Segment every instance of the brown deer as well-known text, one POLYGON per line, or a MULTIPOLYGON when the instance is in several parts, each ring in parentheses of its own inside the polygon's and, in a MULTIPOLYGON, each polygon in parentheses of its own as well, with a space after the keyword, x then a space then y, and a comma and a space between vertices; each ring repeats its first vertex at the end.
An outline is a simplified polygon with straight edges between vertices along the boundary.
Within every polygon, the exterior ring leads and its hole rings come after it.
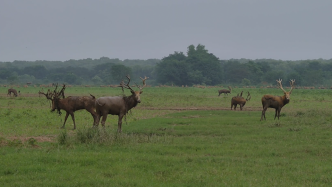
POLYGON ((12 88, 8 89, 7 97, 9 95, 10 97, 12 92, 14 96, 17 97, 18 95, 17 90, 12 88))
POLYGON ((64 94, 65 86, 64 84, 63 87, 58 93, 57 88, 57 84, 56 87, 54 91, 52 93, 49 89, 46 94, 42 92, 38 93, 41 94, 45 95, 47 99, 51 100, 52 102, 51 112, 57 110, 58 114, 61 115, 61 110, 65 110, 66 114, 64 122, 62 127, 60 128, 64 128, 69 114, 71 115, 74 125, 74 129, 76 129, 76 126, 74 114, 75 111, 83 109, 87 110, 92 116, 94 120, 92 121, 95 121, 97 114, 95 111, 95 96, 94 96, 90 94, 90 96, 70 96, 66 98, 65 98, 64 94))
POLYGON ((219 94, 218 96, 219 96, 223 93, 225 94, 223 95, 228 95, 228 93, 231 93, 232 89, 229 85, 228 88, 230 89, 224 89, 218 90, 219 94))
POLYGON ((129 86, 130 80, 130 78, 128 74, 127 76, 128 82, 125 86, 124 81, 121 82, 119 87, 122 87, 122 91, 124 92, 124 88, 128 89, 132 92, 130 96, 117 96, 101 97, 96 100, 96 110, 98 117, 97 117, 95 122, 95 126, 98 126, 101 116, 103 117, 101 123, 104 128, 108 113, 109 114, 118 116, 118 132, 122 132, 122 118, 133 108, 137 106, 137 104, 141 102, 140 98, 140 94, 142 94, 142 90, 146 85, 145 81, 148 77, 145 76, 145 79, 141 78, 143 82, 143 86, 142 87, 137 85, 139 89, 139 91, 135 91, 129 86))
POLYGON ((234 96, 231 100, 231 111, 234 105, 234 109, 235 111, 238 104, 240 106, 240 110, 242 110, 244 105, 247 104, 245 103, 251 99, 251 97, 249 91, 247 97, 245 100, 242 96, 243 90, 240 95, 241 96, 237 95, 239 96, 234 96))
POLYGON ((285 91, 282 86, 282 80, 280 79, 278 80, 276 80, 280 89, 284 92, 284 95, 282 96, 264 95, 261 100, 262 101, 263 111, 262 109, 261 121, 263 120, 263 116, 266 121, 265 113, 268 107, 269 108, 274 108, 275 110, 275 118, 274 118, 275 120, 277 116, 279 121, 281 108, 285 105, 289 103, 290 99, 290 95, 292 91, 295 87, 295 80, 290 80, 291 90, 288 92, 285 91))

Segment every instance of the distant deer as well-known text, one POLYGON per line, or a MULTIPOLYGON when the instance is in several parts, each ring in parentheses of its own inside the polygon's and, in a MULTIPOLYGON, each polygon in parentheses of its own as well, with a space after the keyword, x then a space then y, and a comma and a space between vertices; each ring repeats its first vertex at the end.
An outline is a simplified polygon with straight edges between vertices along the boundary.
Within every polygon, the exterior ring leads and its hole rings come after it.
POLYGON ((225 94, 223 95, 228 95, 228 93, 231 93, 232 89, 229 85, 228 88, 230 89, 224 89, 218 90, 219 94, 218 96, 219 96, 223 93, 225 94))
POLYGON ((263 111, 262 109, 261 121, 263 120, 263 116, 266 121, 265 113, 268 107, 269 108, 274 108, 275 110, 275 118, 274 118, 275 120, 277 116, 279 121, 281 108, 285 105, 289 103, 290 99, 290 95, 292 91, 295 87, 294 82, 295 84, 295 80, 290 80, 291 90, 288 92, 285 91, 282 86, 282 80, 280 79, 278 80, 276 80, 280 89, 284 92, 284 95, 282 96, 264 95, 261 100, 262 101, 263 111))
POLYGON ((101 97, 96 100, 96 110, 98 117, 97 117, 95 122, 95 126, 98 126, 101 116, 103 117, 101 123, 103 127, 105 127, 105 123, 108 114, 115 115, 119 116, 118 117, 118 132, 122 132, 122 118, 133 108, 137 106, 137 104, 141 102, 140 98, 140 94, 142 94, 142 90, 146 85, 145 81, 148 77, 145 76, 145 79, 141 78, 143 82, 143 86, 142 87, 137 85, 139 89, 139 91, 135 91, 129 86, 130 80, 129 74, 128 76, 126 76, 128 80, 128 82, 125 86, 124 81, 121 82, 119 87, 121 87, 124 92, 124 88, 128 89, 132 92, 130 96, 119 96, 101 97))
POLYGON ((17 97, 18 95, 17 90, 12 88, 8 89, 7 97, 9 95, 10 97, 12 92, 14 96, 17 97))
POLYGON ((62 127, 60 128, 64 128, 69 114, 71 115, 74 125, 74 129, 76 129, 76 125, 75 121, 74 112, 78 110, 84 109, 88 111, 92 116, 94 120, 92 121, 95 121, 96 116, 97 118, 97 114, 95 111, 95 96, 94 96, 90 94, 90 96, 70 96, 66 98, 65 98, 64 94, 65 86, 64 84, 63 87, 58 93, 57 90, 57 84, 56 87, 54 91, 52 93, 49 89, 46 94, 42 92, 39 92, 39 94, 42 94, 46 96, 46 98, 52 101, 52 107, 51 112, 57 110, 58 114, 61 114, 61 109, 66 111, 66 114, 64 122, 62 127))
POLYGON ((242 96, 243 90, 240 95, 241 96, 237 95, 239 96, 234 96, 231 100, 231 111, 234 105, 234 109, 235 111, 238 104, 240 106, 240 110, 242 110, 244 105, 247 104, 245 103, 251 99, 251 97, 249 91, 247 97, 245 100, 242 96))

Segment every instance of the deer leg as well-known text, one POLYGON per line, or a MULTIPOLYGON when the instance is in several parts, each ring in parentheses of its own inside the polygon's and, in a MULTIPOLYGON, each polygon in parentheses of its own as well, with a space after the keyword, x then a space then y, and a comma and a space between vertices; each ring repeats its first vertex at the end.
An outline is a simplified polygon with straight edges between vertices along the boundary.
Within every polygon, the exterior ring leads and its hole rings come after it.
POLYGON ((103 127, 105 127, 105 123, 107 118, 107 113, 102 115, 104 116, 103 117, 101 123, 103 127))
POLYGON ((263 120, 263 116, 265 121, 266 120, 265 113, 267 109, 267 107, 263 107, 261 118, 260 122, 261 121, 263 120))
POLYGON ((74 124, 74 131, 76 129, 75 118, 74 117, 74 113, 70 113, 71 116, 74 124))
POLYGON ((122 119, 124 115, 119 114, 121 115, 119 115, 118 124, 118 133, 121 133, 122 131, 122 119))
POLYGON ((242 110, 243 106, 244 105, 240 104, 240 110, 242 110))
POLYGON ((100 120, 100 119, 102 115, 97 115, 95 121, 95 125, 94 123, 95 127, 98 127, 100 120))
POLYGON ((278 113, 278 109, 275 109, 275 114, 274 121, 278 115, 278 120, 279 118, 278 113))
POLYGON ((61 128, 65 128, 65 124, 69 115, 69 113, 67 111, 66 114, 63 125, 61 128))
POLYGON ((94 120, 93 125, 94 126, 95 126, 97 115, 97 114, 91 112, 92 118, 93 116, 93 122, 94 120))
POLYGON ((279 121, 280 113, 281 109, 278 109, 278 119, 279 121))

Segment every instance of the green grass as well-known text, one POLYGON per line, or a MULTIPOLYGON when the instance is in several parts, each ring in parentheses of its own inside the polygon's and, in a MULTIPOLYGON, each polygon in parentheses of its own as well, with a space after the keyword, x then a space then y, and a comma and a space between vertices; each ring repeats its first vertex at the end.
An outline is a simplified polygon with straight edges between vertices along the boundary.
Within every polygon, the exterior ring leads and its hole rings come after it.
MULTIPOLYGON (((145 88, 142 97, 142 103, 132 110, 123 125, 121 134, 117 134, 117 116, 108 116, 105 130, 101 127, 91 129, 92 117, 85 111, 75 112, 77 130, 73 131, 73 124, 69 117, 65 129, 60 129, 64 117, 50 112, 49 104, 44 97, 27 97, 9 98, 4 95, 0 96, 0 186, 7 186, 330 186, 332 179, 332 136, 331 97, 330 90, 294 90, 291 96, 291 102, 282 109, 280 121, 274 119, 274 109, 268 109, 265 121, 260 121, 261 109, 260 97, 265 94, 281 95, 280 90, 274 89, 249 89, 252 97, 242 111, 230 111, 230 97, 239 93, 242 89, 236 88, 231 95, 218 97, 217 89, 181 88, 145 88), (39 137, 51 137, 53 142, 41 141, 39 137), (192 108, 205 110, 171 110, 176 108, 192 108), (207 108, 216 109, 220 107, 228 110, 207 110, 207 108)), ((66 95, 86 95, 90 93, 98 97, 108 95, 120 95, 122 91, 111 88, 89 88, 76 87, 66 90, 66 95)), ((4 88, 0 88, 1 94, 6 92, 4 88)), ((31 88, 31 92, 39 91, 31 88)))

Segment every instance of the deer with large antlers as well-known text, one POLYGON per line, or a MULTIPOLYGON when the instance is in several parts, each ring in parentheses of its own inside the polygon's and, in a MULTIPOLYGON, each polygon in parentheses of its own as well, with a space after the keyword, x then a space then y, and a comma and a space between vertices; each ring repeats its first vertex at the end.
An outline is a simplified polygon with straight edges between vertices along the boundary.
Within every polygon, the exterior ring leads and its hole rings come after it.
POLYGON ((125 115, 133 108, 137 106, 137 104, 141 102, 140 98, 140 94, 142 94, 142 90, 146 85, 145 81, 149 78, 145 76, 145 78, 141 78, 143 82, 143 86, 137 86, 139 89, 139 91, 135 91, 130 87, 129 82, 130 84, 130 78, 128 74, 127 76, 128 82, 126 85, 123 80, 118 87, 122 87, 123 92, 124 88, 129 89, 132 95, 128 96, 117 96, 101 97, 96 100, 96 110, 98 117, 97 117, 95 122, 95 126, 98 126, 101 117, 103 117, 101 123, 104 128, 108 113, 109 114, 118 116, 118 132, 122 132, 122 120, 125 115))
POLYGON ((239 96, 234 96, 231 100, 231 111, 234 105, 234 109, 235 111, 238 104, 240 106, 240 110, 242 110, 244 105, 247 104, 245 103, 251 99, 251 97, 249 91, 246 99, 242 97, 243 90, 240 95, 241 96, 237 95, 239 96))
POLYGON ((261 121, 263 120, 263 116, 266 121, 265 113, 268 107, 269 108, 274 108, 275 110, 275 115, 274 119, 276 119, 277 116, 279 121, 281 108, 285 105, 289 103, 290 99, 290 95, 292 91, 295 87, 295 80, 290 79, 291 90, 288 92, 283 89, 282 84, 282 80, 280 79, 278 80, 276 80, 280 89, 284 92, 284 95, 282 96, 264 95, 261 100, 262 101, 263 111, 262 109, 261 121))
POLYGON ((61 110, 65 110, 66 114, 64 122, 62 127, 60 128, 64 128, 66 122, 69 115, 71 115, 74 125, 74 129, 76 129, 76 126, 74 114, 75 111, 83 109, 87 110, 92 116, 94 120, 92 121, 95 121, 96 116, 97 118, 97 114, 95 111, 95 98, 94 96, 90 94, 90 96, 70 96, 66 98, 65 98, 64 94, 65 86, 64 84, 63 87, 60 91, 57 91, 58 84, 56 87, 54 91, 53 92, 49 89, 47 93, 40 91, 39 94, 45 95, 48 100, 51 100, 52 104, 51 110, 52 112, 56 110, 57 110, 58 114, 61 114, 61 110))

